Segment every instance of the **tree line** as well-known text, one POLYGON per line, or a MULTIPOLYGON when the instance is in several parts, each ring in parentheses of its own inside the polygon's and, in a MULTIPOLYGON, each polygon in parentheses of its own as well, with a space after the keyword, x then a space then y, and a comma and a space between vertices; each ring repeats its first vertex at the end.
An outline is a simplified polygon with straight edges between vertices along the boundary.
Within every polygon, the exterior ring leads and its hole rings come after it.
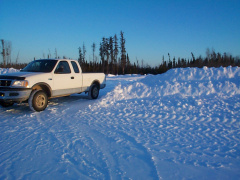
MULTIPOLYGON (((198 56, 200 57, 195 57, 191 51, 191 58, 189 59, 171 57, 169 52, 167 57, 162 56, 162 59, 160 65, 153 67, 149 66, 148 64, 144 64, 143 59, 140 63, 138 59, 132 63, 126 50, 126 40, 124 36, 124 32, 120 31, 120 40, 116 34, 107 38, 104 36, 99 44, 99 54, 96 53, 96 42, 91 45, 92 52, 92 57, 87 60, 86 55, 87 51, 84 42, 82 46, 78 48, 79 55, 78 60, 82 68, 83 72, 103 72, 107 74, 160 74, 165 72, 170 69, 175 68, 196 67, 201 68, 205 66, 210 67, 217 67, 224 66, 222 67, 233 66, 240 66, 240 57, 232 57, 232 55, 226 53, 222 54, 212 49, 206 48, 206 57, 198 56)), ((18 55, 15 62, 11 62, 11 43, 7 41, 1 40, 2 44, 2 53, 3 61, 0 65, 0 67, 21 69, 27 65, 27 63, 18 63, 18 55)), ((57 55, 57 51, 55 48, 55 58, 60 58, 57 55)), ((51 58, 50 53, 47 58, 51 58)), ((62 58, 66 58, 65 56, 62 58)))
POLYGON ((84 43, 82 47, 79 47, 79 56, 78 60, 84 72, 103 72, 107 74, 124 74, 129 73, 129 69, 131 68, 131 65, 129 57, 126 51, 124 34, 121 30, 120 35, 120 42, 118 42, 118 38, 116 34, 107 38, 103 37, 100 43, 99 52, 99 56, 100 60, 97 59, 99 58, 95 55, 96 49, 96 45, 94 42, 92 45, 92 52, 93 56, 92 60, 87 61, 85 56, 86 54, 86 48, 84 43))
POLYGON ((120 43, 118 40, 117 35, 111 36, 109 38, 103 37, 100 43, 99 54, 100 62, 95 55, 96 47, 95 43, 92 44, 93 59, 87 62, 85 57, 86 51, 84 43, 82 48, 79 46, 79 56, 78 60, 81 65, 84 72, 103 72, 107 74, 160 74, 165 72, 173 68, 177 68, 196 67, 201 68, 205 66, 210 67, 215 67, 240 66, 240 57, 234 57, 230 54, 225 53, 223 54, 216 52, 213 48, 211 51, 208 47, 206 50, 206 58, 201 57, 203 56, 195 57, 191 51, 191 59, 181 58, 180 57, 176 59, 174 56, 172 59, 169 52, 166 60, 163 55, 161 64, 157 66, 153 67, 144 64, 143 59, 140 63, 138 59, 132 64, 129 58, 127 51, 126 51, 124 34, 121 30, 120 35, 120 43))

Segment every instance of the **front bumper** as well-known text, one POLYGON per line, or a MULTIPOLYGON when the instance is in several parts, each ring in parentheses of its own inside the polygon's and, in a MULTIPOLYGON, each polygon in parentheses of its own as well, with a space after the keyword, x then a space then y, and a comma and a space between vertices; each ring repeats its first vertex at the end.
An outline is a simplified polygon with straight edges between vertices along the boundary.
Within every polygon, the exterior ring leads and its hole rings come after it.
POLYGON ((10 88, 0 87, 0 101, 3 102, 19 102, 26 101, 29 97, 31 92, 31 88, 10 88))

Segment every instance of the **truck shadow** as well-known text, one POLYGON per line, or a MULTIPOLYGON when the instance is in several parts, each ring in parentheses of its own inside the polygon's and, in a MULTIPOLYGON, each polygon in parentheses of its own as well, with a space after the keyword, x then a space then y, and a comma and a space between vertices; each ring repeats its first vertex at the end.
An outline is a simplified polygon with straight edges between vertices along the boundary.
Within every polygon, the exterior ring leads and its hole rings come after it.
MULTIPOLYGON (((73 108, 72 105, 78 106, 78 108, 82 109, 88 106, 93 104, 97 101, 101 100, 101 98, 105 96, 107 93, 108 92, 114 88, 112 87, 108 87, 108 88, 101 90, 98 98, 94 100, 90 100, 87 93, 75 94, 69 95, 71 96, 66 96, 62 97, 54 98, 48 100, 48 105, 47 107, 43 112, 47 111, 49 109, 56 109, 73 108)), ((22 103, 18 104, 16 102, 13 106, 9 107, 1 107, 0 105, 0 113, 15 114, 21 115, 22 114, 27 114, 35 112, 33 111, 29 108, 29 106, 27 102, 26 103, 22 103)))
POLYGON ((78 112, 79 110, 83 110, 94 104, 98 101, 100 100, 100 96, 99 99, 95 99, 93 100, 89 99, 87 93, 86 95, 84 94, 82 95, 74 94, 69 96, 57 98, 51 99, 49 100, 48 107, 43 111, 50 112, 54 112, 56 111, 61 114, 62 113, 68 109, 71 109, 71 113, 75 113, 75 111, 78 112))
MULTIPOLYGON (((73 104, 74 105, 77 105, 83 108, 90 104, 94 103, 95 102, 89 99, 87 94, 73 94, 73 95, 61 97, 50 99, 48 100, 48 104, 47 108, 43 111, 42 112, 48 111, 48 109, 60 109, 71 108, 73 104)), ((0 105, 0 111, 1 113, 12 114, 16 114, 20 115, 32 113, 34 112, 29 107, 28 103, 23 103, 17 104, 16 102, 13 106, 9 107, 1 107, 0 105)))
POLYGON ((89 100, 88 95, 77 94, 73 94, 73 95, 61 97, 49 99, 48 104, 48 106, 51 105, 65 104, 69 104, 70 106, 73 102, 78 101, 80 101, 89 100))

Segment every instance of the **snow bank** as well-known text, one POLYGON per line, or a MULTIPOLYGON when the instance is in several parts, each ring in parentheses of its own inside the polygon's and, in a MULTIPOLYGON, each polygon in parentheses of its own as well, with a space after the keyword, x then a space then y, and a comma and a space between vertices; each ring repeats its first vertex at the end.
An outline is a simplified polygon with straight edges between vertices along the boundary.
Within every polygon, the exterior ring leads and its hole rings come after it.
POLYGON ((0 68, 0 75, 3 74, 10 73, 19 72, 19 70, 12 68, 0 68))
POLYGON ((240 77, 240 67, 230 67, 232 66, 224 68, 209 68, 205 67, 200 69, 198 68, 182 68, 172 69, 168 71, 164 74, 158 75, 150 75, 146 76, 140 81, 134 82, 130 84, 118 84, 113 91, 108 93, 107 95, 102 101, 101 106, 107 102, 111 104, 118 101, 130 99, 141 98, 154 98, 172 95, 187 96, 191 96, 191 97, 212 95, 225 96, 225 95, 232 96, 240 93, 239 79, 240 77))

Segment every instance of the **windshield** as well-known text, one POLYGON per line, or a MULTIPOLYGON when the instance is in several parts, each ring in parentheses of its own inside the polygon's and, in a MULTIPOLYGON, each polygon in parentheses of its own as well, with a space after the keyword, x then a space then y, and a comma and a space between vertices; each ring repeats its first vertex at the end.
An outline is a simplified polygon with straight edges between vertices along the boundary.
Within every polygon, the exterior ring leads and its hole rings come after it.
POLYGON ((24 69, 20 70, 23 72, 51 72, 55 66, 57 62, 57 60, 37 60, 33 61, 27 65, 24 69))

